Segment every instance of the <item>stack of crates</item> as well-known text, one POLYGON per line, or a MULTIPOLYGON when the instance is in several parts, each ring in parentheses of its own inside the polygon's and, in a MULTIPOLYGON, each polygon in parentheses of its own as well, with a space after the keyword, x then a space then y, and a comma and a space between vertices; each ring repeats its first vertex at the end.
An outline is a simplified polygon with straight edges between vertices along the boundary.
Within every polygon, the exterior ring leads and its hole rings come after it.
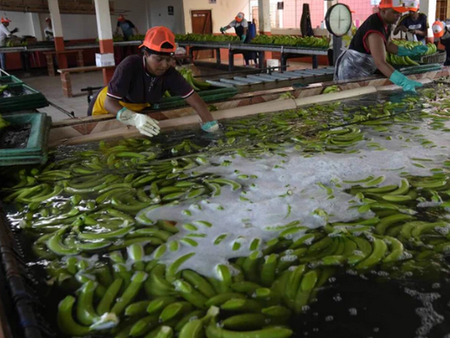
POLYGON ((48 137, 51 125, 51 118, 44 113, 28 112, 21 113, 2 115, 3 119, 10 125, 1 129, 0 130, 0 140, 1 142, 6 137, 7 133, 14 133, 15 128, 20 128, 27 125, 28 132, 26 144, 22 145, 16 145, 12 144, 6 147, 0 142, 0 162, 0 166, 6 166, 30 164, 43 164, 47 161, 48 157, 47 145, 48 137))
POLYGON ((21 93, 21 95, 14 96, 8 97, 0 97, 0 113, 13 112, 36 109, 41 108, 48 106, 48 102, 43 94, 26 85, 22 83, 12 83, 4 90, 10 91, 17 94, 21 93))

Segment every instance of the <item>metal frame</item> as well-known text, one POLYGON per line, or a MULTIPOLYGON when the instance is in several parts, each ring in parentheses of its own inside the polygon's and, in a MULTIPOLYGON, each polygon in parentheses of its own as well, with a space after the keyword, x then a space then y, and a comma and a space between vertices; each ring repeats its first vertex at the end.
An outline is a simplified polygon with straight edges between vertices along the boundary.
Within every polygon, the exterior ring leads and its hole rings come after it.
MULTIPOLYGON (((259 67, 264 68, 265 52, 277 52, 281 53, 281 71, 286 70, 287 59, 301 56, 311 56, 313 59, 313 68, 317 68, 318 64, 317 60, 317 56, 322 55, 327 55, 328 51, 327 49, 323 49, 306 47, 301 47, 277 45, 270 45, 248 44, 236 43, 204 42, 196 42, 184 41, 177 43, 183 47, 189 47, 189 49, 200 50, 213 49, 218 51, 216 55, 220 56, 220 48, 229 50, 228 56, 229 58, 229 71, 233 70, 234 66, 234 55, 248 51, 259 52, 259 67)), ((218 59, 216 63, 220 63, 218 59)), ((191 52, 190 54, 192 58, 191 52)))

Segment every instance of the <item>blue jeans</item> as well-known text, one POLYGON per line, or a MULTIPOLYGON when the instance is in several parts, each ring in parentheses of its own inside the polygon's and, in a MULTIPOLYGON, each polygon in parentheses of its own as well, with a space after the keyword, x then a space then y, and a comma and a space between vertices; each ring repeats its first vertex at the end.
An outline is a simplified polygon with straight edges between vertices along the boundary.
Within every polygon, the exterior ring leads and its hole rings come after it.
POLYGON ((6 71, 6 53, 0 53, 0 67, 4 70, 6 71))

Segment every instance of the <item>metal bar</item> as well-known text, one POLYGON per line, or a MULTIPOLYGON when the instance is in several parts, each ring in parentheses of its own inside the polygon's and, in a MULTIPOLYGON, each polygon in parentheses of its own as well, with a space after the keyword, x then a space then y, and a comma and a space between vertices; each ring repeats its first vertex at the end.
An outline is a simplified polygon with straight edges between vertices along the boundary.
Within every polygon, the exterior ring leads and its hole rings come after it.
POLYGON ((249 83, 241 81, 229 79, 222 79, 219 81, 225 83, 229 84, 241 86, 244 85, 249 85, 249 83))
MULTIPOLYGON (((261 81, 261 79, 266 82, 266 81, 273 82, 277 81, 279 80, 271 75, 265 74, 258 74, 258 77, 261 81)), ((247 76, 252 79, 255 79, 256 76, 251 75, 247 76)))
POLYGON ((234 77, 234 80, 244 82, 246 82, 250 84, 257 84, 262 83, 262 81, 254 80, 247 77, 234 77))
POLYGON ((230 43, 226 42, 220 43, 210 43, 188 42, 179 42, 179 46, 194 46, 214 48, 231 48, 232 50, 253 51, 266 51, 290 53, 295 54, 318 55, 327 55, 327 49, 319 48, 304 47, 288 46, 260 45, 254 44, 230 43))
POLYGON ((55 108, 65 114, 71 118, 75 119, 75 115, 73 111, 71 112, 70 112, 55 104, 49 101, 48 100, 49 105, 55 108))
POLYGON ((276 76, 283 79, 293 79, 299 77, 299 76, 294 73, 290 72, 284 72, 282 73, 275 73, 276 76))
POLYGON ((229 84, 224 83, 219 81, 210 80, 206 80, 206 82, 211 83, 209 84, 213 85, 217 87, 228 88, 234 88, 234 86, 229 84))
POLYGON ((274 82, 278 80, 270 75, 262 76, 264 75, 260 74, 256 76, 252 75, 248 75, 247 77, 251 79, 260 80, 262 80, 266 82, 268 81, 270 82, 274 82))

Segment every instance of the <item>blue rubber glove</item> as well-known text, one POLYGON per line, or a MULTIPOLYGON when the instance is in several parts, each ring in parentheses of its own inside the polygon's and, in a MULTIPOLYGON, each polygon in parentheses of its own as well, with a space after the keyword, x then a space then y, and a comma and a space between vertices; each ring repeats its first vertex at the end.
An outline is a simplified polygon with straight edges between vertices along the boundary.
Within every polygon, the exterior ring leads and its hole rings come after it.
POLYGON ((219 125, 217 121, 211 121, 204 123, 201 125, 201 129, 206 132, 209 133, 213 133, 219 130, 219 125))
POLYGON ((241 42, 245 42, 246 38, 246 35, 245 34, 241 36, 241 42))
POLYGON ((393 72, 389 80, 391 81, 395 84, 402 87, 404 91, 410 91, 415 92, 415 88, 417 87, 421 87, 423 85, 420 83, 409 79, 404 75, 397 70, 393 72))
POLYGON ((398 51, 397 55, 400 56, 416 56, 424 54, 428 51, 428 47, 423 45, 415 46, 415 47, 411 49, 404 48, 406 47, 400 46, 398 47, 398 51))

